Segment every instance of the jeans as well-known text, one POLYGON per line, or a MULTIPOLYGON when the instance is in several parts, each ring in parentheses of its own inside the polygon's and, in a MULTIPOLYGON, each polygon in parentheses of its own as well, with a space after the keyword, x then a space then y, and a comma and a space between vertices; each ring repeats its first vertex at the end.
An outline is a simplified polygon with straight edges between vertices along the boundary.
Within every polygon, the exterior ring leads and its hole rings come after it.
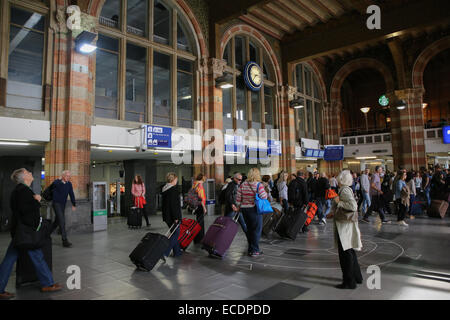
POLYGON ((412 194, 410 196, 410 206, 408 208, 408 212, 410 215, 414 215, 412 211, 413 204, 415 200, 415 196, 416 195, 412 194))
POLYGON ((259 246, 259 242, 261 237, 263 222, 262 224, 263 219, 262 215, 258 215, 257 211, 256 206, 251 208, 241 208, 244 220, 247 226, 247 230, 246 235, 248 243, 248 254, 260 252, 259 246))
POLYGON ((368 209, 371 205, 371 200, 369 194, 370 193, 363 192, 363 196, 362 211, 364 215, 368 209))
MULTIPOLYGON (((29 250, 27 251, 35 268, 37 276, 40 282, 42 287, 48 287, 54 285, 52 274, 45 260, 41 249, 37 249, 33 250, 29 250)), ((18 258, 18 251, 14 247, 11 241, 3 261, 0 266, 0 293, 4 293, 6 287, 14 265, 18 258)))
POLYGON ((283 199, 282 202, 282 206, 284 210, 284 213, 287 213, 288 211, 289 206, 288 201, 289 200, 283 199))
MULTIPOLYGON (((241 226, 244 233, 247 233, 247 227, 243 217, 243 216, 242 212, 239 216, 238 221, 241 226)), ((231 218, 234 218, 237 213, 234 211, 232 211, 224 215, 231 218)))
POLYGON ((65 211, 64 205, 56 202, 53 202, 53 208, 55 212, 55 220, 53 224, 51 230, 50 234, 51 233, 59 226, 59 227, 61 231, 62 239, 63 241, 67 240, 67 236, 65 228, 65 215, 64 211, 65 211))
POLYGON ((426 188, 424 191, 424 192, 426 196, 428 207, 431 205, 430 188, 426 188))
POLYGON ((318 211, 318 216, 319 220, 321 220, 326 219, 326 217, 329 213, 331 209, 331 200, 327 200, 323 197, 317 199, 318 211))
MULTIPOLYGON (((181 255, 182 253, 180 245, 178 241, 179 236, 180 232, 180 227, 178 227, 170 239, 170 245, 166 252, 164 254, 166 257, 170 255, 171 250, 173 250, 173 253, 175 257, 181 255)), ((168 225, 169 229, 171 226, 172 225, 168 225)))

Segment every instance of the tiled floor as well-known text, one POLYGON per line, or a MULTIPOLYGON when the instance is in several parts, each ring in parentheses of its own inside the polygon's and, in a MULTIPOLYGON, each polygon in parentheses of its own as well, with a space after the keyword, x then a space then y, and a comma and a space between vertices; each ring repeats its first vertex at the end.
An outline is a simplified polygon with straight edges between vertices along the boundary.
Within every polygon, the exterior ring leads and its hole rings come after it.
MULTIPOLYGON (((251 258, 245 255, 247 250, 245 236, 240 230, 224 260, 212 259, 198 246, 191 245, 181 258, 168 258, 166 264, 159 263, 151 273, 136 271, 128 256, 147 231, 165 233, 166 229, 160 215, 151 217, 151 229, 129 230, 123 218, 111 218, 107 231, 85 234, 71 235, 69 239, 75 245, 71 248, 63 248, 58 234, 53 236, 53 271, 55 280, 64 285, 64 291, 48 294, 40 293, 36 284, 15 289, 15 273, 11 277, 6 290, 16 293, 16 299, 166 299, 207 300, 276 299, 280 300, 299 299, 450 299, 450 238, 449 217, 443 220, 420 217, 410 223, 408 228, 392 225, 381 225, 379 219, 373 215, 371 224, 360 224, 364 248, 358 255, 365 282, 355 290, 338 290, 333 287, 342 281, 337 252, 334 248, 332 220, 325 226, 319 226, 314 222, 308 234, 299 234, 297 241, 283 240, 276 235, 261 240, 261 247, 265 254, 261 257, 251 258), (81 290, 70 290, 65 286, 69 275, 66 271, 71 264, 81 267, 81 290), (366 283, 371 275, 365 272, 370 265, 378 265, 381 269, 381 289, 370 290, 366 283)), ((0 256, 3 257, 9 242, 9 234, 3 232, 0 236, 0 256)), ((210 225, 215 218, 207 216, 206 225, 210 225)))

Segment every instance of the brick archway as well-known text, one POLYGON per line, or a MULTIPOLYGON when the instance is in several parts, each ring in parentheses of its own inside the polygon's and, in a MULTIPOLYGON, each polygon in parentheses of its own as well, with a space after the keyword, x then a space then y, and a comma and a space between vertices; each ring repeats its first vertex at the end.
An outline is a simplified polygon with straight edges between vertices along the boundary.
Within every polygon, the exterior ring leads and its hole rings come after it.
POLYGON ((432 58, 441 52, 445 50, 450 48, 450 36, 447 36, 433 43, 424 50, 421 53, 416 60, 413 67, 412 74, 412 80, 413 88, 424 88, 423 77, 424 72, 428 64, 432 58))
POLYGON ((348 75, 357 70, 365 68, 369 68, 374 69, 380 72, 385 80, 386 88, 387 93, 392 93, 395 88, 394 84, 394 80, 391 72, 387 66, 381 62, 375 59, 371 58, 361 58, 349 62, 342 67, 335 75, 333 79, 330 91, 330 101, 332 104, 341 105, 341 88, 344 82, 348 75))
POLYGON ((244 34, 249 36, 257 40, 260 44, 265 49, 274 68, 276 80, 275 82, 279 85, 283 84, 282 83, 282 78, 281 69, 276 56, 270 44, 261 33, 254 28, 248 25, 240 24, 231 26, 225 31, 220 44, 220 58, 222 58, 224 53, 225 47, 229 40, 234 36, 238 34, 244 34))
MULTIPOLYGON (((198 22, 189 6, 188 6, 184 0, 173 0, 182 10, 191 26, 193 32, 192 33, 195 38, 196 42, 198 46, 198 53, 200 58, 208 57, 208 50, 206 44, 205 38, 198 22)), ((99 17, 101 11, 104 4, 107 0, 89 0, 89 3, 87 12, 92 16, 99 17)))

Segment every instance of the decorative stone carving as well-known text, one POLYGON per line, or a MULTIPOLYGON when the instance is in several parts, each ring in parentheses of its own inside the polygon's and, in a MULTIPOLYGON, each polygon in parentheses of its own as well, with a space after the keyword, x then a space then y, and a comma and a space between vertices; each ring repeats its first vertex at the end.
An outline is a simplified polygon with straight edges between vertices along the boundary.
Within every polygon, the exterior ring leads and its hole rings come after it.
POLYGON ((222 59, 210 58, 201 58, 200 61, 200 72, 204 73, 205 74, 213 74, 215 79, 216 78, 222 76, 224 72, 225 66, 227 65, 227 61, 222 59))
POLYGON ((72 32, 72 38, 75 39, 81 32, 86 31, 97 33, 98 18, 82 12, 80 12, 80 19, 81 17, 80 24, 81 28, 77 29, 69 30, 67 24, 68 14, 66 13, 67 7, 59 7, 56 12, 56 20, 57 24, 54 26, 56 30, 62 33, 67 33, 72 32))

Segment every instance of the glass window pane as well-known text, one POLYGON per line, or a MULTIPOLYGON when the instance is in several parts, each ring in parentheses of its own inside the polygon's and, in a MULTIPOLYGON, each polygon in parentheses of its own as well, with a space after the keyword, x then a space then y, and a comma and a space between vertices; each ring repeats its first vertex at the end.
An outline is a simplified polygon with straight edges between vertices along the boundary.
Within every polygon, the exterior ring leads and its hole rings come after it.
POLYGON ((261 108, 260 93, 251 91, 252 111, 252 128, 256 129, 260 129, 261 127, 261 108))
POLYGON ((45 23, 45 17, 39 14, 23 10, 15 7, 11 7, 11 23, 23 26, 27 28, 42 31, 44 31, 45 23))
POLYGON ((227 65, 230 66, 232 66, 232 62, 231 45, 231 41, 229 41, 226 46, 224 52, 223 59, 227 61, 227 65))
POLYGON ((299 137, 306 137, 305 134, 305 108, 298 108, 300 109, 295 109, 297 114, 297 126, 299 134, 299 137))
POLYGON ((319 87, 317 82, 315 78, 313 80, 314 93, 314 97, 318 99, 322 99, 321 98, 319 90, 319 87))
POLYGON ((148 6, 147 8, 148 0, 127 0, 127 32, 138 35, 143 37, 147 36, 148 6))
POLYGON ((312 102, 309 100, 307 100, 306 108, 307 124, 308 137, 312 138, 313 132, 314 132, 313 123, 313 113, 312 102))
POLYGON ((232 88, 228 88, 226 89, 222 89, 223 97, 223 129, 233 129, 232 105, 232 88))
MULTIPOLYGON (((182 71, 178 67, 177 78, 177 112, 178 126, 181 127, 193 128, 193 96, 193 77, 192 73, 187 73, 182 71)), ((188 69, 192 70, 192 62, 181 59, 178 59, 178 66, 184 66, 184 69, 186 69, 186 65, 191 65, 188 69)))
POLYGON ((273 113, 273 89, 270 87, 265 86, 264 88, 265 104, 265 119, 266 129, 272 129, 274 124, 273 113))
POLYGON ((321 108, 321 104, 319 103, 315 103, 315 112, 316 118, 315 116, 316 124, 316 139, 320 141, 321 141, 322 133, 322 123, 321 108))
POLYGON ((169 45, 171 43, 170 30, 170 25, 171 21, 170 16, 170 10, 164 5, 162 1, 158 0, 154 0, 154 41, 157 42, 169 45))
POLYGON ((300 64, 296 66, 296 78, 297 88, 298 92, 303 93, 304 93, 302 73, 302 65, 300 64))
MULTIPOLYGON (((95 116, 106 118, 117 119, 118 117, 117 107, 118 87, 118 54, 109 52, 99 49, 96 54, 96 83, 95 116)), ((118 40, 103 36, 105 41, 104 43, 110 43, 114 48, 114 41, 118 47, 118 40)))
POLYGON ((236 110, 237 128, 244 129, 244 130, 248 129, 247 114, 247 105, 246 90, 244 86, 244 82, 243 79, 237 79, 238 86, 237 84, 236 89, 236 110))
POLYGON ((145 48, 133 45, 128 43, 127 45, 126 74, 126 95, 125 116, 125 120, 141 122, 145 121, 147 95, 146 84, 146 55, 147 53, 145 48))
POLYGON ((249 46, 250 60, 256 62, 259 66, 260 60, 259 55, 259 51, 258 47, 251 42, 250 42, 249 46))
POLYGON ((192 48, 189 29, 186 24, 183 20, 180 14, 178 14, 177 17, 177 46, 179 50, 183 50, 185 51, 192 52, 192 48))
POLYGON ((236 68, 239 69, 243 67, 245 63, 246 60, 245 42, 244 38, 240 37, 235 37, 235 50, 236 68))
POLYGON ((171 63, 171 56, 154 51, 153 85, 153 123, 163 125, 171 125, 171 79, 170 75, 171 63))
POLYGON ((115 39, 99 34, 97 43, 97 47, 100 49, 105 49, 109 51, 117 52, 118 54, 119 48, 119 41, 116 39, 115 39))
POLYGON ((312 91, 311 87, 312 75, 311 71, 307 68, 304 68, 305 78, 305 90, 307 95, 312 96, 312 91))
POLYGON ((10 30, 8 74, 6 105, 9 107, 24 108, 34 110, 42 110, 43 99, 42 77, 44 45, 44 35, 24 28, 19 28, 11 25, 10 30))
POLYGON ((99 20, 99 23, 106 26, 113 28, 119 28, 120 18, 121 4, 121 0, 107 0, 104 5, 101 12, 99 20))

